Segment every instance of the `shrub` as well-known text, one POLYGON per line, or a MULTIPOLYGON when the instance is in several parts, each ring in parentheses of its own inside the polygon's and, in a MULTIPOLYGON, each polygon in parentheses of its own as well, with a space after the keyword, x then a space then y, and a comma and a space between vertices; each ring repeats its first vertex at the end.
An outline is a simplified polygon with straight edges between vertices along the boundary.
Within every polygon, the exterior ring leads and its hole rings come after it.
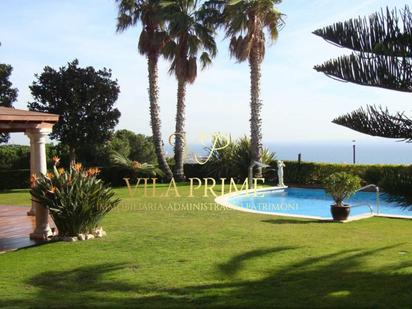
POLYGON ((387 173, 379 183, 379 185, 383 188, 385 192, 389 194, 386 197, 389 201, 398 203, 402 206, 406 207, 410 207, 412 204, 412 167, 410 168, 396 171, 392 171, 392 173, 387 173))
POLYGON ((337 206, 343 206, 343 201, 351 196, 356 193, 356 191, 360 189, 361 185, 361 179, 357 176, 353 175, 343 172, 339 173, 335 173, 326 178, 324 183, 325 189, 333 198, 337 206))
POLYGON ((114 193, 109 187, 105 187, 102 181, 96 178, 99 170, 95 168, 84 170, 80 163, 72 165, 67 172, 62 168, 58 168, 54 164, 53 172, 43 175, 38 178, 34 175, 32 177, 32 185, 31 194, 36 199, 45 207, 49 210, 59 232, 60 236, 75 236, 82 233, 90 233, 97 228, 100 221, 107 213, 117 206, 120 200, 114 197, 114 193))
MULTIPOLYGON (((251 162, 250 147, 251 149, 249 137, 243 137, 236 141, 229 139, 228 141, 221 139, 218 134, 214 139, 218 138, 216 145, 216 150, 214 150, 210 159, 203 167, 204 171, 201 173, 213 178, 233 178, 244 179, 248 177, 248 169, 251 162)), ((275 154, 271 152, 265 147, 262 152, 262 163, 269 164, 275 160, 275 154)), ((212 148, 207 148, 208 153, 212 152, 212 148)))
POLYGON ((156 165, 147 163, 141 163, 137 161, 133 161, 129 159, 123 155, 113 150, 111 153, 110 159, 113 165, 127 170, 131 172, 136 176, 149 176, 153 177, 157 176, 163 177, 164 173, 156 165))

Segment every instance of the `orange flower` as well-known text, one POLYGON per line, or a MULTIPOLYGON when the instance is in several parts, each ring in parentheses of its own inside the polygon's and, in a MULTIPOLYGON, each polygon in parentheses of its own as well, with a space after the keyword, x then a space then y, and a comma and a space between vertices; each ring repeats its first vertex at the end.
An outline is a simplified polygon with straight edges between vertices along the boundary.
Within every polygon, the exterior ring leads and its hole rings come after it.
POLYGON ((60 158, 57 156, 53 156, 52 159, 53 162, 56 167, 59 163, 60 161, 60 158))
POLYGON ((96 168, 89 168, 87 171, 87 176, 94 176, 99 174, 100 173, 100 169, 96 168))
POLYGON ((55 186, 51 186, 49 190, 50 193, 55 193, 57 189, 55 186))
POLYGON ((48 172, 46 176, 48 177, 46 178, 52 179, 54 176, 54 174, 50 172, 48 172))
POLYGON ((137 161, 133 161, 132 163, 132 167, 135 169, 139 169, 143 166, 142 165, 141 163, 137 161))
POLYGON ((64 168, 59 168, 58 171, 59 174, 62 175, 66 172, 65 171, 64 168))
POLYGON ((38 178, 36 174, 32 174, 30 180, 31 186, 37 185, 36 184, 38 180, 38 178))
POLYGON ((73 166, 73 167, 75 170, 75 171, 79 172, 82 168, 82 164, 80 163, 75 163, 73 166))

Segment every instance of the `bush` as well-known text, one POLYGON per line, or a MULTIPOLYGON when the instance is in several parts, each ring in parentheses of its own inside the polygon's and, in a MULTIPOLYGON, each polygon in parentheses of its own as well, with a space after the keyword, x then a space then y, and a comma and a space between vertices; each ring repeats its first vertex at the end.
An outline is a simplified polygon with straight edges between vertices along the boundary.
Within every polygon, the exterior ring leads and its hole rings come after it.
POLYGON ((389 174, 398 173, 409 169, 409 167, 404 165, 370 165, 321 163, 307 162, 285 161, 286 167, 284 171, 285 173, 285 182, 289 184, 320 185, 324 183, 325 178, 334 173, 339 172, 346 172, 358 176, 369 183, 379 185, 385 176, 389 174))
MULTIPOLYGON (((207 163, 203 165, 203 171, 201 174, 207 177, 218 178, 227 178, 244 179, 248 177, 248 170, 251 162, 250 147, 251 149, 250 140, 248 137, 243 137, 236 141, 229 140, 229 141, 219 138, 220 134, 213 138, 217 138, 216 149, 207 163)), ((261 161, 265 164, 269 164, 275 160, 275 154, 271 152, 265 147, 262 152, 262 157, 261 161)), ((207 151, 210 153, 213 149, 208 147, 207 151)))
POLYGON ((379 183, 379 185, 383 188, 385 192, 389 194, 386 198, 390 201, 399 203, 402 206, 408 206, 412 205, 412 167, 408 168, 410 169, 405 169, 396 171, 392 171, 392 173, 387 173, 379 183))
POLYGON ((41 204, 49 210, 59 232, 60 236, 76 236, 79 234, 90 233, 97 228, 100 221, 107 213, 117 206, 120 200, 114 197, 114 192, 109 188, 104 186, 103 182, 96 177, 100 170, 93 168, 84 171, 80 164, 74 164, 67 172, 62 168, 58 169, 55 165, 52 172, 38 178, 32 175, 32 183, 33 187, 30 192, 41 204))
POLYGON ((30 182, 30 170, 28 169, 22 169, 18 170, 0 170, 0 191, 2 190, 19 189, 25 189, 29 188, 30 182))
POLYGON ((331 175, 325 179, 324 185, 326 192, 330 194, 333 198, 337 206, 343 206, 343 201, 348 198, 355 194, 357 190, 361 189, 361 179, 357 176, 356 176, 343 172, 339 173, 335 173, 331 175))

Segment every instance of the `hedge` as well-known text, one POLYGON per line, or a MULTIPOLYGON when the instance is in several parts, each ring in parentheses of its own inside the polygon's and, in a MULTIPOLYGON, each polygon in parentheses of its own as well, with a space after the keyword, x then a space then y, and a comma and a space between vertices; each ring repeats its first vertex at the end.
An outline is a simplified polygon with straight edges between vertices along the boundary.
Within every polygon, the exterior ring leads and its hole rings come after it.
MULTIPOLYGON (((322 185, 324 179, 334 172, 345 172, 357 175, 369 184, 378 184, 382 182, 385 177, 389 175, 406 174, 412 175, 412 166, 404 165, 371 165, 322 163, 308 162, 288 161, 284 161, 286 166, 284 170, 285 183, 292 185, 322 185)), ((185 173, 188 178, 195 177, 203 178, 208 176, 204 167, 198 164, 185 164, 185 173)), ((264 176, 270 181, 277 181, 277 172, 271 171, 264 176)), ((276 162, 271 162, 270 166, 276 170, 276 162)))
POLYGON ((285 161, 286 166, 284 170, 285 176, 285 183, 296 184, 321 185, 326 177, 335 172, 345 172, 357 175, 367 182, 367 183, 379 185, 387 175, 393 175, 401 173, 412 173, 412 166, 404 165, 365 165, 317 163, 290 161, 285 161))
POLYGON ((18 170, 0 170, 0 190, 20 189, 27 188, 29 187, 30 179, 30 170, 28 169, 20 169, 18 170))
MULTIPOLYGON (((324 179, 332 173, 344 171, 359 176, 368 183, 379 184, 388 176, 405 175, 412 175, 412 166, 400 165, 364 165, 315 163, 291 161, 285 161, 286 166, 284 170, 285 180, 285 184, 296 185, 321 185, 324 179)), ((0 190, 11 189, 28 188, 29 184, 30 171, 27 169, 21 169, 17 170, 0 170, 0 190)), ((123 178, 132 177, 128 171, 113 167, 111 168, 103 168, 100 176, 104 181, 112 186, 116 187, 125 185, 123 178)), ((208 177, 206 169, 202 165, 196 164, 185 164, 185 173, 187 178, 204 178, 208 177)), ((267 176, 269 181, 277 181, 276 176, 276 172, 271 171, 267 176)), ((274 161, 271 165, 275 168, 276 164, 274 161)))

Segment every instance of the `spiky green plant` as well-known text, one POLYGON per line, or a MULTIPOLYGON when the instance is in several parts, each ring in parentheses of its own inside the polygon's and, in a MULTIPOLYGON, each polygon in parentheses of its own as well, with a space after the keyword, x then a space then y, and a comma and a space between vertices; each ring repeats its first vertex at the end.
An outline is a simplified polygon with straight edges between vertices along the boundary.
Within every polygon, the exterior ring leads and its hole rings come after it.
MULTIPOLYGON (((248 171, 251 161, 251 139, 245 136, 237 140, 232 140, 230 137, 229 140, 218 139, 215 146, 217 150, 214 150, 209 160, 204 167, 209 177, 220 178, 236 178, 243 180, 248 177, 248 171)), ((266 148, 262 148, 261 162, 268 165, 276 159, 276 155, 266 148)), ((210 153, 214 148, 206 148, 207 152, 210 153)), ((220 136, 220 135, 213 137, 216 138, 220 136)))
POLYGON ((161 169, 157 167, 157 165, 145 163, 141 163, 137 161, 133 161, 129 159, 123 155, 115 151, 112 151, 110 157, 111 162, 115 165, 127 169, 136 173, 142 174, 150 176, 155 176, 157 175, 162 177, 165 175, 161 169))
POLYGON ((72 164, 67 171, 54 165, 53 171, 38 177, 32 175, 32 187, 30 193, 42 206, 48 209, 58 230, 60 236, 76 236, 82 233, 91 233, 94 229, 98 227, 99 223, 104 216, 119 204, 120 200, 115 198, 115 194, 110 187, 106 187, 102 181, 97 178, 99 171, 97 168, 83 169, 80 163, 72 164))

